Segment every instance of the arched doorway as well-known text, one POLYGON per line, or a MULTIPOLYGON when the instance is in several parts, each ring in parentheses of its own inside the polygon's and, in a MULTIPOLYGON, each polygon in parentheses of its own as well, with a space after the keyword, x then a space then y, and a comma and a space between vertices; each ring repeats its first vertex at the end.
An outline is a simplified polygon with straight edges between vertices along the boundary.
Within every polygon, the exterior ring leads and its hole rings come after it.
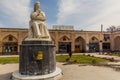
POLYGON ((114 40, 114 50, 116 51, 120 51, 120 36, 117 36, 114 40))
POLYGON ((92 37, 89 42, 89 52, 98 52, 99 50, 99 41, 96 37, 92 37))
POLYGON ((5 55, 12 54, 17 54, 18 48, 18 44, 17 40, 14 36, 10 35, 9 35, 5 37, 2 42, 3 42, 2 45, 3 45, 2 48, 2 54, 7 54, 5 55))
POLYGON ((59 52, 66 53, 72 52, 71 51, 71 43, 70 39, 66 36, 62 36, 64 37, 60 38, 59 42, 59 46, 58 49, 59 47, 59 52))
POLYGON ((75 52, 85 52, 86 51, 85 40, 81 37, 79 37, 75 39, 75 52))

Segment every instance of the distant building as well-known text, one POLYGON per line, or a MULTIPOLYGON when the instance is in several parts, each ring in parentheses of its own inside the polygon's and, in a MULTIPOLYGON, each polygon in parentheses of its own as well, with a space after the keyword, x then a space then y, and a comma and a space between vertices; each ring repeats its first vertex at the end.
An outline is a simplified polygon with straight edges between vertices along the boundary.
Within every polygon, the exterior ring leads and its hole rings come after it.
POLYGON ((73 26, 63 25, 53 25, 53 30, 74 30, 74 27, 73 26))
MULTIPOLYGON (((77 53, 86 52, 91 52, 108 51, 120 51, 120 31, 114 32, 113 33, 109 32, 93 31, 84 31, 74 30, 72 26, 71 28, 69 28, 70 30, 63 29, 59 30, 57 28, 57 30, 55 29, 49 30, 51 37, 55 44, 55 48, 56 52, 60 52, 64 53, 73 52, 77 53)), ((23 40, 27 37, 28 33, 28 29, 11 28, 0 28, 0 54, 18 54, 20 51, 20 45, 21 45, 23 40)))

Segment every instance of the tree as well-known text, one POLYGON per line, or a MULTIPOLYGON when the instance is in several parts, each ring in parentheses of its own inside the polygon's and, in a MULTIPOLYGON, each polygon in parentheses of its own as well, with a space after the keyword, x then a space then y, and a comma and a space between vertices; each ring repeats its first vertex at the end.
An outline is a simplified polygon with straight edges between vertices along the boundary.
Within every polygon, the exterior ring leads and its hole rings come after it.
POLYGON ((120 31, 120 26, 118 26, 117 29, 117 31, 120 31))
POLYGON ((105 30, 109 31, 107 32, 113 32, 117 31, 117 27, 116 27, 112 25, 113 26, 111 26, 105 30))

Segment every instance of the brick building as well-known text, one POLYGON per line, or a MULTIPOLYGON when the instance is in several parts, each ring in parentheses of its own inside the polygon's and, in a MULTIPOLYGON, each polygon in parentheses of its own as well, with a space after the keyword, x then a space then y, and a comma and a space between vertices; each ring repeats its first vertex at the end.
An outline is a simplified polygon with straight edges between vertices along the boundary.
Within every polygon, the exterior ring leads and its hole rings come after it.
MULTIPOLYGON (((113 33, 108 32, 92 31, 85 31, 73 30, 75 29, 67 30, 69 29, 65 30, 61 29, 62 30, 55 29, 51 29, 53 30, 49 30, 51 37, 54 42, 56 47, 55 48, 56 52, 65 52, 63 53, 70 52, 92 52, 107 51, 111 50, 112 51, 119 51, 120 49, 120 34, 119 30, 118 32, 111 32, 113 33)), ((0 53, 3 54, 18 54, 20 49, 20 46, 23 40, 27 37, 28 31, 27 29, 11 28, 0 28, 0 53)))

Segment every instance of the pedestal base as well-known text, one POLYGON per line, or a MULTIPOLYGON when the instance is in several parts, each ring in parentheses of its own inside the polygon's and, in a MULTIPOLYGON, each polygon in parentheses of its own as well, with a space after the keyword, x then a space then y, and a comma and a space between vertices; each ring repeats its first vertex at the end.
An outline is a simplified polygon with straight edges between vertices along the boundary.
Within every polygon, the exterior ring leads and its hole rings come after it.
POLYGON ((61 72, 62 74, 62 72, 60 68, 56 67, 56 70, 52 73, 45 75, 29 76, 31 75, 22 75, 18 72, 20 71, 13 72, 12 76, 12 80, 60 80, 62 76, 61 72))
POLYGON ((34 41, 23 41, 21 46, 20 53, 20 58, 19 69, 19 73, 21 73, 23 75, 29 75, 33 76, 38 75, 44 75, 49 74, 54 72, 56 67, 55 52, 54 48, 55 46, 52 41, 46 41, 36 40, 34 41))

